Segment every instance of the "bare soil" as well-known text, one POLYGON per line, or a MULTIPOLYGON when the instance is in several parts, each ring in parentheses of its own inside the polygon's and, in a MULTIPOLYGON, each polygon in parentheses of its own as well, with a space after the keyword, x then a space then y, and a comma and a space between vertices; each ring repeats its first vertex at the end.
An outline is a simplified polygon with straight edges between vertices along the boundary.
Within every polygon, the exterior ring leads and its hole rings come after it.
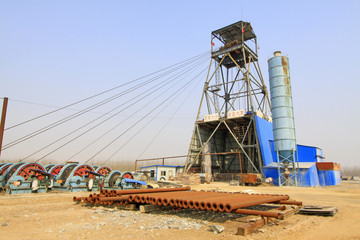
POLYGON ((306 205, 314 205, 335 206, 340 210, 335 216, 331 217, 312 216, 296 214, 278 222, 278 224, 262 227, 259 232, 244 237, 235 235, 239 223, 256 217, 251 216, 239 217, 217 213, 166 210, 149 213, 143 213, 114 208, 90 207, 72 202, 72 196, 89 196, 87 192, 73 193, 57 193, 0 195, 0 239, 170 239, 284 239, 288 240, 299 239, 360 239, 360 183, 348 181, 337 186, 312 188, 278 187, 254 187, 230 186, 226 183, 214 183, 191 186, 192 189, 201 190, 217 189, 227 191, 237 191, 252 190, 259 193, 288 194, 291 198, 302 202, 306 205), (225 229, 220 235, 209 231, 210 225, 222 225, 225 229))

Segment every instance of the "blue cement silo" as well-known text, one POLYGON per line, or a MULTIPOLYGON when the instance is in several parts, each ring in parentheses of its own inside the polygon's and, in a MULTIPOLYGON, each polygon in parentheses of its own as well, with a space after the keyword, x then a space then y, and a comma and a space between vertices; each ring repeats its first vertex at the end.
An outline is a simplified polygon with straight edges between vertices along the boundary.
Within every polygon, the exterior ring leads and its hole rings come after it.
POLYGON ((277 157, 279 176, 279 185, 297 185, 297 173, 298 167, 295 129, 292 98, 289 70, 289 59, 285 56, 281 56, 281 51, 275 52, 273 57, 268 60, 271 101, 274 141, 274 147, 277 157))

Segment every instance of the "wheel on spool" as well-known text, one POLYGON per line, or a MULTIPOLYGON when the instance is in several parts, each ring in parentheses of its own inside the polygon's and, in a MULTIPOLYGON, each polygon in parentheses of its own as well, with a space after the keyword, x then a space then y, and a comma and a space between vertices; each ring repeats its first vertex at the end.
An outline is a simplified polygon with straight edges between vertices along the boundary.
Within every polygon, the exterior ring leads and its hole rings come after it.
POLYGON ((0 171, 0 175, 3 175, 7 170, 11 165, 12 167, 12 164, 7 164, 9 165, 3 165, 0 171))
POLYGON ((94 178, 95 176, 87 171, 95 172, 94 171, 94 169, 89 165, 81 165, 77 167, 74 171, 74 172, 73 176, 77 176, 84 177, 86 175, 90 178, 94 178))
POLYGON ((106 166, 101 166, 103 167, 99 167, 96 171, 96 173, 103 174, 101 175, 107 176, 112 170, 110 167, 106 166))
POLYGON ((122 178, 134 179, 133 174, 130 172, 125 172, 122 174, 122 178))
POLYGON ((64 166, 65 165, 58 165, 56 166, 51 169, 48 170, 52 170, 49 172, 54 175, 58 175, 60 171, 61 171, 64 166))
POLYGON ((41 165, 37 163, 28 163, 30 164, 26 164, 22 166, 21 166, 17 173, 17 175, 21 176, 26 180, 30 178, 31 177, 35 177, 39 180, 41 180, 43 177, 44 176, 39 173, 36 173, 32 171, 33 169, 45 171, 45 168, 41 165))
POLYGON ((5 173, 4 180, 6 184, 8 181, 17 170, 20 166, 24 165, 26 163, 16 163, 16 164, 9 166, 9 167, 5 173))

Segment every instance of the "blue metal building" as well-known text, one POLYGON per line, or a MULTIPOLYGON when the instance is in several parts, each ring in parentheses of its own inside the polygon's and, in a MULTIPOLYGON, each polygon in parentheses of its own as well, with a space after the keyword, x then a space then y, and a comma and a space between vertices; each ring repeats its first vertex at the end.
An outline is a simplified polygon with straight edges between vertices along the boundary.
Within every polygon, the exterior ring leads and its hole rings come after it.
MULTIPOLYGON (((299 169, 298 186, 310 187, 335 185, 341 183, 340 171, 340 167, 335 164, 334 167, 321 168, 319 163, 325 163, 322 150, 316 147, 297 144, 297 150, 299 165, 299 169)), ((256 116, 255 118, 259 142, 264 165, 263 170, 264 175, 268 178, 269 177, 273 178, 275 185, 279 185, 278 180, 277 157, 274 149, 274 145, 272 123, 256 116)))

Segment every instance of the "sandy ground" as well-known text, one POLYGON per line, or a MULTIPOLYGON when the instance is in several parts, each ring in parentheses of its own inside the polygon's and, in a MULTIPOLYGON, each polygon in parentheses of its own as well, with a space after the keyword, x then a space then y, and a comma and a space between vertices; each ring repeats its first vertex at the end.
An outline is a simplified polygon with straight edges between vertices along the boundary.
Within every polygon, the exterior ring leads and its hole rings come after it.
POLYGON ((334 217, 309 216, 297 214, 279 222, 278 225, 265 226, 258 232, 245 237, 235 235, 239 222, 250 217, 234 218, 219 217, 215 214, 207 215, 202 212, 189 214, 184 212, 168 211, 160 211, 152 213, 141 213, 137 211, 128 211, 119 209, 98 207, 88 207, 72 202, 72 196, 88 196, 90 193, 63 193, 0 195, 0 239, 270 239, 284 239, 288 240, 299 239, 360 239, 360 182, 344 182, 340 185, 331 187, 314 188, 274 187, 254 187, 230 186, 226 183, 216 183, 192 186, 192 189, 219 189, 227 191, 241 191, 250 189, 260 193, 274 193, 287 194, 293 199, 301 201, 306 205, 329 205, 338 207, 339 211, 334 217), (214 224, 226 227, 219 235, 209 231, 209 226, 214 224))

